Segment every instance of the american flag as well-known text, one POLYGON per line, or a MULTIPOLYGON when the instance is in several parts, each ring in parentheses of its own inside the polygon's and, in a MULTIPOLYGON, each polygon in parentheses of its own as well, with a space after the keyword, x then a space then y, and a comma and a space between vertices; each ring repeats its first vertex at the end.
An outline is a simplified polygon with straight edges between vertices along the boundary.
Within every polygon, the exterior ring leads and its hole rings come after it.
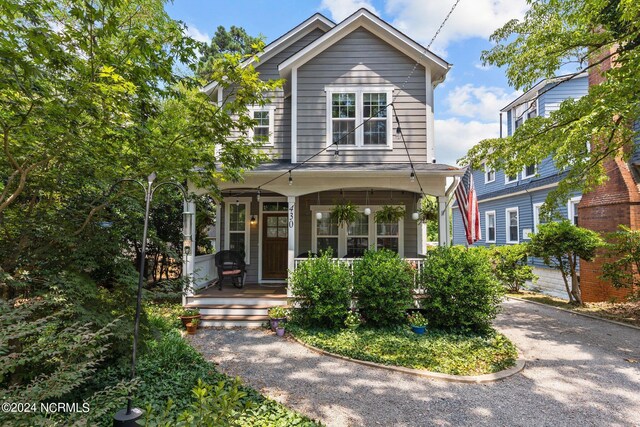
POLYGON ((461 179, 461 181, 457 187, 455 193, 456 198, 461 214, 468 244, 472 244, 481 239, 481 232, 479 214, 479 209, 474 184, 471 168, 468 166, 465 172, 461 179))

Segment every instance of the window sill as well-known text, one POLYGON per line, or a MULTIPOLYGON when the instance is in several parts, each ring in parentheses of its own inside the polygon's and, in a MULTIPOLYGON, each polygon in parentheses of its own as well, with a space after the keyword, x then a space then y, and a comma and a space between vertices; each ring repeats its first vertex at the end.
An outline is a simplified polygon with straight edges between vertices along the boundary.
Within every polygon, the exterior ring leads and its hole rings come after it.
MULTIPOLYGON (((384 146, 354 146, 340 145, 338 149, 340 151, 392 151, 394 147, 384 146)), ((332 152, 336 151, 336 147, 332 145, 328 147, 326 151, 332 152)))

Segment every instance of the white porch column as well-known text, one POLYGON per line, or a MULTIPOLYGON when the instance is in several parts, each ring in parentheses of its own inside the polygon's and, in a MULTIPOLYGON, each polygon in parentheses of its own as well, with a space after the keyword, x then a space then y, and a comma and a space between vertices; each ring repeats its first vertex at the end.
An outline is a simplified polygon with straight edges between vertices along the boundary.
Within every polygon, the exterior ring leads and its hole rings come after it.
POLYGON ((215 252, 222 250, 222 234, 221 236, 223 219, 222 212, 222 203, 216 203, 216 214, 215 233, 216 237, 215 244, 215 252))
MULTIPOLYGON (((424 231, 426 227, 426 224, 418 221, 417 226, 417 254, 423 254, 427 252, 424 250, 425 240, 424 231)), ((415 212, 420 212, 421 207, 423 198, 419 198, 415 207, 415 212)))
POLYGON ((183 253, 185 254, 183 264, 183 276, 187 282, 187 287, 186 292, 183 292, 182 303, 186 305, 186 296, 190 296, 194 294, 193 285, 194 287, 194 273, 196 246, 196 206, 194 201, 189 201, 184 204, 184 211, 192 214, 186 216, 183 220, 183 236, 184 234, 183 253))
POLYGON ((439 236, 438 240, 440 246, 445 246, 450 244, 449 227, 449 219, 448 198, 445 196, 438 196, 438 215, 439 213, 438 224, 439 236))
MULTIPOLYGON (((294 261, 296 254, 296 249, 295 245, 296 239, 296 230, 297 226, 296 223, 297 213, 296 215, 297 207, 297 197, 293 196, 287 196, 288 208, 288 265, 289 277, 294 268, 294 261)), ((290 284, 287 288, 287 296, 291 297, 291 289, 290 284)))

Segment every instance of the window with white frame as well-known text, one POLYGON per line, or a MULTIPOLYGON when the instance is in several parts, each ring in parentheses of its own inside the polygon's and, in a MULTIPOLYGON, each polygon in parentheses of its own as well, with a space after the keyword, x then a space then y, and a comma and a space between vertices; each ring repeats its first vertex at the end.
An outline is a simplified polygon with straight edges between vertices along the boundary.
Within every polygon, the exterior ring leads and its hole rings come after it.
POLYGON ((485 162, 484 167, 484 173, 485 183, 490 183, 495 181, 495 170, 489 168, 485 162))
POLYGON ((509 176, 505 171, 505 182, 506 184, 516 182, 518 179, 518 174, 516 173, 515 175, 509 176))
POLYGON ((522 173, 522 177, 523 179, 532 177, 536 175, 537 171, 537 167, 535 163, 534 164, 525 166, 522 173))
POLYGON ((347 257, 351 258, 354 257, 359 257, 363 256, 365 251, 369 248, 369 217, 363 213, 359 212, 355 221, 349 224, 347 228, 347 257))
POLYGON ((264 145, 274 145, 274 124, 275 108, 272 106, 260 108, 256 107, 250 109, 252 119, 255 121, 255 125, 250 131, 250 137, 257 143, 264 145))
POLYGON ((537 233, 539 229, 539 225, 544 223, 546 222, 542 216, 541 218, 541 208, 543 204, 544 203, 536 203, 532 205, 533 211, 533 220, 534 230, 533 228, 534 233, 537 233))
POLYGON ((227 202, 226 207, 227 213, 226 217, 227 221, 225 240, 225 249, 235 251, 243 255, 247 264, 249 264, 249 222, 248 220, 249 202, 227 202))
POLYGON ((568 218, 572 223, 573 224, 577 226, 579 225, 578 210, 578 205, 581 201, 581 197, 579 195, 578 197, 574 197, 569 200, 568 203, 568 218))
POLYGON ((519 221, 518 208, 516 207, 514 208, 508 208, 505 210, 506 224, 506 243, 519 243, 519 221))
POLYGON ((322 212, 322 219, 316 219, 316 251, 319 253, 331 248, 334 257, 337 257, 339 252, 339 228, 337 222, 332 219, 329 210, 322 212))
POLYGON ((334 143, 349 148, 392 148, 392 122, 388 104, 391 100, 392 87, 355 87, 326 87, 327 99, 327 145, 330 146, 334 143))
POLYGON ((496 218, 495 211, 486 211, 485 214, 485 229, 486 233, 485 234, 487 243, 496 243, 496 218))
POLYGON ((399 253, 399 247, 400 231, 399 222, 395 222, 391 223, 376 223, 376 249, 386 249, 399 253))

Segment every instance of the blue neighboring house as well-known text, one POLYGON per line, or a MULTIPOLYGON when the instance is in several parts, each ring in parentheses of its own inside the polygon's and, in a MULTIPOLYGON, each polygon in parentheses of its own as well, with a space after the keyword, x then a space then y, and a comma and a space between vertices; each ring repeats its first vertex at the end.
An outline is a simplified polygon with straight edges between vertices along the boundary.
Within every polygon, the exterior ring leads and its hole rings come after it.
MULTIPOLYGON (((556 187, 567 172, 557 170, 551 158, 546 158, 539 164, 533 164, 526 167, 515 176, 507 176, 504 171, 484 169, 472 171, 479 205, 482 237, 474 246, 504 245, 522 243, 529 240, 529 234, 536 231, 539 224, 539 211, 549 192, 556 187)), ((587 73, 574 77, 564 76, 543 80, 501 110, 506 117, 507 135, 512 135, 514 131, 528 119, 537 116, 548 116, 550 112, 558 109, 562 101, 571 98, 580 98, 588 93, 587 73)), ((540 260, 533 259, 529 261, 539 277, 537 287, 548 293, 566 296, 561 276, 555 271, 544 266, 540 260)), ((557 207, 559 214, 579 224, 577 204, 581 201, 581 193, 574 193, 565 205, 557 207)), ((458 206, 453 204, 453 244, 467 244, 464 229, 458 206)))

